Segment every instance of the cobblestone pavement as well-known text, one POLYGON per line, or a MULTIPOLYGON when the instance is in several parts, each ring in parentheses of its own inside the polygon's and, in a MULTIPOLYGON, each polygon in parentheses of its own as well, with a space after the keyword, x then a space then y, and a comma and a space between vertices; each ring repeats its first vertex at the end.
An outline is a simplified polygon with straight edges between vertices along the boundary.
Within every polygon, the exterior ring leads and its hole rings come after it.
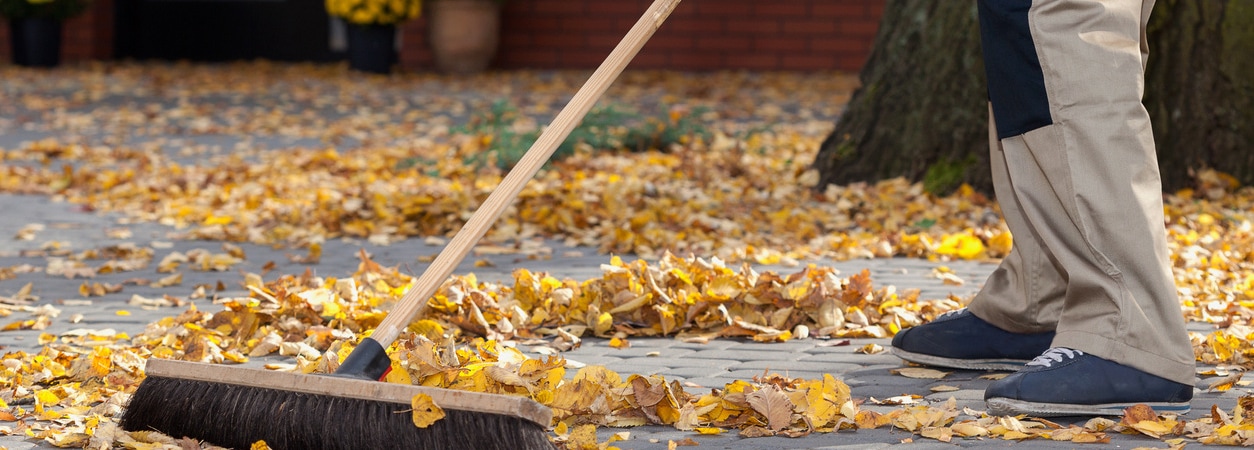
MULTIPOLYGON (((630 349, 613 349, 604 340, 586 339, 581 348, 564 355, 575 364, 599 364, 623 374, 658 374, 706 388, 720 387, 725 383, 770 372, 815 379, 828 372, 852 386, 854 397, 867 402, 861 407, 884 412, 896 407, 875 405, 870 401, 908 394, 922 395, 930 403, 955 398, 960 405, 983 410, 982 392, 987 383, 980 372, 955 371, 942 380, 921 380, 892 375, 888 370, 902 366, 901 361, 886 353, 866 355, 853 352, 869 342, 888 347, 887 339, 853 339, 848 345, 830 346, 828 341, 808 339, 772 344, 723 340, 698 345, 669 339, 633 339, 630 349), (932 394, 929 388, 941 384, 960 387, 959 391, 932 394)), ((356 269, 358 251, 364 249, 385 266, 400 265, 416 275, 425 268, 419 257, 435 255, 441 248, 416 238, 380 247, 361 241, 335 240, 325 243, 320 264, 295 264, 286 257, 290 250, 243 244, 248 259, 228 272, 185 272, 182 285, 168 288, 129 286, 122 292, 84 301, 78 290, 83 281, 29 272, 0 282, 0 296, 12 295, 30 282, 38 305, 52 305, 62 311, 46 331, 0 331, 0 351, 37 351, 39 333, 61 334, 76 329, 112 329, 134 335, 152 321, 179 313, 183 308, 145 309, 126 304, 132 295, 157 298, 164 294, 186 297, 193 285, 224 283, 229 289, 222 296, 248 295, 238 286, 244 272, 260 273, 265 264, 274 262, 273 273, 296 274, 309 270, 324 276, 348 276, 356 269), (82 322, 72 323, 68 318, 81 314, 82 322), (117 315, 118 310, 128 310, 129 316, 117 315)), ((24 264, 40 267, 47 265, 48 257, 22 255, 54 240, 75 252, 125 242, 156 249, 156 262, 171 252, 198 248, 221 253, 220 242, 173 240, 170 228, 150 223, 119 223, 119 217, 93 213, 75 205, 54 202, 45 197, 0 195, 0 268, 24 264), (12 239, 27 224, 46 225, 34 241, 12 239), (128 239, 110 239, 106 229, 126 227, 133 233, 128 239)), ((976 447, 1075 448, 1076 444, 1041 441, 961 440, 945 444, 891 428, 815 435, 799 438, 740 438, 733 433, 717 436, 700 436, 666 427, 649 426, 623 430, 601 428, 602 439, 615 432, 630 431, 630 439, 614 444, 624 449, 665 449, 671 440, 694 439, 701 449, 812 449, 827 448, 872 449, 887 447, 925 448, 976 447)), ((868 268, 875 284, 920 289, 924 299, 971 295, 994 266, 988 263, 966 262, 947 263, 967 284, 953 287, 929 276, 936 263, 911 259, 879 259, 837 262, 816 260, 815 264, 836 266, 845 276, 868 268)), ((600 266, 610 258, 585 248, 567 248, 555 243, 552 259, 526 260, 514 255, 483 256, 494 263, 490 267, 475 267, 468 260, 455 273, 474 273, 484 280, 506 281, 515 267, 547 272, 558 277, 582 280, 600 276, 600 266)), ((16 148, 22 141, 49 137, 48 131, 19 125, 12 117, 0 117, 0 148, 16 148)), ((1217 405, 1229 411, 1245 389, 1239 388, 1223 393, 1197 392, 1192 418, 1217 405)), ((175 136, 191 144, 229 149, 241 139, 236 136, 175 136)), ((1167 447, 1163 442, 1143 437, 1114 434, 1108 447, 1167 447)), ((139 271, 98 275, 92 282, 117 283, 135 277, 158 279, 154 266, 139 271)), ((249 145, 273 148, 317 144, 296 139, 254 137, 249 145)), ((19 449, 48 447, 20 436, 0 436, 0 448, 19 449)), ((196 307, 212 312, 216 307, 206 300, 197 300, 196 307)), ((1208 331, 1205 325, 1191 324, 1194 331, 1208 331)), ((131 139, 158 139, 162 136, 144 136, 131 139)), ((778 272, 791 272, 791 268, 775 267, 778 272)), ((18 312, 4 323, 21 318, 18 312)))
MULTIPOLYGON (((923 395, 926 402, 942 402, 953 396, 960 405, 983 410, 982 391, 989 381, 979 378, 982 372, 956 371, 941 380, 919 380, 889 374, 890 369, 902 367, 902 361, 886 353, 867 355, 853 352, 869 342, 888 347, 888 339, 852 339, 848 345, 830 346, 830 342, 814 339, 796 340, 784 343, 760 343, 736 340, 716 340, 704 345, 668 339, 636 339, 625 349, 611 348, 606 340, 586 339, 581 348, 563 355, 575 364, 603 365, 622 374, 657 374, 688 383, 690 393, 750 378, 768 371, 804 378, 820 378, 828 372, 850 385, 856 398, 867 401, 862 407, 886 413, 896 407, 873 405, 869 400, 912 394, 923 395), (942 384, 961 388, 957 391, 933 394, 929 388, 942 384)), ((166 294, 185 296, 192 285, 224 283, 231 288, 222 295, 248 295, 237 287, 241 272, 259 273, 264 264, 275 262, 275 273, 301 273, 308 269, 325 276, 348 276, 356 269, 358 250, 365 249, 381 264, 409 266, 417 274, 425 267, 417 258, 438 253, 441 248, 416 240, 409 240, 382 247, 359 241, 330 241, 325 245, 321 263, 308 266, 289 262, 286 250, 243 244, 248 259, 230 272, 185 272, 182 288, 153 288, 129 285, 124 292, 93 298, 90 304, 63 301, 81 299, 78 289, 82 281, 31 273, 0 282, 0 295, 11 295, 29 282, 40 303, 52 305, 63 311, 46 331, 0 331, 0 346, 6 351, 38 351, 37 336, 44 332, 59 334, 75 329, 113 329, 131 334, 141 332, 147 323, 179 313, 182 308, 141 309, 126 302, 133 295, 151 297, 166 294), (82 322, 70 323, 67 317, 82 314, 82 322), (128 310, 131 316, 117 316, 117 310, 128 310)), ((41 266, 47 263, 44 257, 22 256, 22 251, 36 249, 45 241, 59 241, 75 249, 96 248, 125 241, 107 238, 105 229, 126 226, 134 233, 127 241, 146 246, 162 241, 155 260, 170 252, 200 248, 220 252, 217 242, 169 240, 172 229, 152 224, 119 224, 116 217, 86 212, 74 205, 51 202, 44 197, 0 195, 0 237, 0 267, 28 264, 41 266), (44 223, 47 227, 33 242, 8 239, 29 223, 44 223)), ((900 430, 884 429, 812 435, 802 438, 740 438, 733 435, 701 436, 667 427, 651 426, 622 430, 602 427, 603 440, 614 432, 629 431, 632 439, 615 444, 625 449, 665 449, 670 440, 694 439, 703 448, 747 449, 878 448, 891 445, 912 448, 937 448, 1012 445, 1002 440, 965 440, 947 444, 928 440, 900 430)), ((914 259, 898 258, 815 263, 834 267, 846 275, 869 269, 876 286, 893 285, 899 288, 920 288, 924 299, 971 295, 994 266, 988 263, 954 262, 946 264, 968 283, 954 287, 929 276, 936 263, 914 259)), ((509 281, 512 270, 521 267, 579 280, 600 276, 600 266, 609 258, 590 249, 565 248, 555 243, 554 258, 545 260, 522 260, 516 255, 490 255, 493 267, 475 267, 468 261, 455 271, 459 274, 473 273, 487 281, 509 281)), ((1230 411, 1243 388, 1223 393, 1196 392, 1193 416, 1215 404, 1230 411)), ((1164 443, 1147 438, 1114 434, 1111 447, 1165 447, 1164 443)), ((92 281, 113 284, 134 277, 159 278, 153 267, 142 271, 99 275, 92 281)), ((13 449, 52 448, 17 436, 0 437, 0 445, 13 449)), ((1073 448, 1075 444, 1028 440, 1014 445, 1029 448, 1073 448)), ((212 312, 215 306, 201 299, 196 307, 212 312)), ((785 267, 763 267, 785 273, 793 269, 785 267)), ((1205 330, 1194 323, 1195 331, 1205 330)))

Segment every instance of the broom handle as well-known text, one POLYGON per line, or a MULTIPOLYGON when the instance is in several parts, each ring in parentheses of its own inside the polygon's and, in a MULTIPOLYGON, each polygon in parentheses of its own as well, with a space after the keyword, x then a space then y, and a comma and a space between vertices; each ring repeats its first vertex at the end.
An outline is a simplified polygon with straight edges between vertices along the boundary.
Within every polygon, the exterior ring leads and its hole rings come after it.
POLYGON ((386 348, 414 318, 425 312, 427 302, 497 219, 504 210, 519 194, 525 185, 546 162, 649 39, 682 0, 656 0, 572 99, 559 113, 515 166, 423 273, 414 287, 408 291, 372 334, 371 338, 386 348))

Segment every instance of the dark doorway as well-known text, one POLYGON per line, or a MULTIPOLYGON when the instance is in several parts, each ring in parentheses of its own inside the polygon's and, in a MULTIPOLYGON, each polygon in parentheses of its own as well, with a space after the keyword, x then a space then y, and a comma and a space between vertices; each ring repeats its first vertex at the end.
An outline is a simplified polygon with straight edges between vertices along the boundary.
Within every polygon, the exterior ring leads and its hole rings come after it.
POLYGON ((332 50, 329 20, 322 0, 116 0, 116 56, 120 58, 219 61, 262 59, 285 61, 324 61, 342 58, 342 54, 332 50))

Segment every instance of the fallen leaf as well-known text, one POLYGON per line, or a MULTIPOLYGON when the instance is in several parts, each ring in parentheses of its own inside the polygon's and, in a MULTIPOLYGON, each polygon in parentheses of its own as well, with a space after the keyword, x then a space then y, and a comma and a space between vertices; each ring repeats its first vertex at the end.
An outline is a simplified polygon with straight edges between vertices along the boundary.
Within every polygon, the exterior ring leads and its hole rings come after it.
POLYGON ((910 378, 921 379, 942 379, 951 373, 928 368, 912 367, 907 367, 905 368, 891 369, 890 373, 910 378))
POLYGON ((446 413, 442 408, 435 404, 432 398, 426 394, 417 394, 411 399, 412 415, 412 421, 417 428, 426 428, 445 417, 446 413))
POLYGON ((746 396, 747 402, 760 414, 767 418, 769 430, 778 431, 789 426, 792 421, 792 413, 794 406, 790 399, 777 388, 772 386, 754 392, 746 396))

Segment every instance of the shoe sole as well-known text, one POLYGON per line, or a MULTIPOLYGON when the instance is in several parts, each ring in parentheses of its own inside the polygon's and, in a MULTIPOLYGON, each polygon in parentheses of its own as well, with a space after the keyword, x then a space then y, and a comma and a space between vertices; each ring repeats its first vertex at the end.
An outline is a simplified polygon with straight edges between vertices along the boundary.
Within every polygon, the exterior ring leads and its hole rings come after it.
POLYGON ((892 346, 891 352, 903 360, 923 365, 957 369, 976 370, 1018 371, 1031 360, 997 359, 957 359, 910 352, 892 346))
POLYGON ((1024 401, 1007 398, 995 397, 986 400, 989 415, 1008 416, 1024 414, 1040 417, 1069 416, 1122 416, 1126 409, 1137 404, 1146 404, 1159 413, 1174 413, 1183 415, 1190 411, 1190 403, 1150 402, 1117 403, 1090 405, 1041 403, 1024 401))

